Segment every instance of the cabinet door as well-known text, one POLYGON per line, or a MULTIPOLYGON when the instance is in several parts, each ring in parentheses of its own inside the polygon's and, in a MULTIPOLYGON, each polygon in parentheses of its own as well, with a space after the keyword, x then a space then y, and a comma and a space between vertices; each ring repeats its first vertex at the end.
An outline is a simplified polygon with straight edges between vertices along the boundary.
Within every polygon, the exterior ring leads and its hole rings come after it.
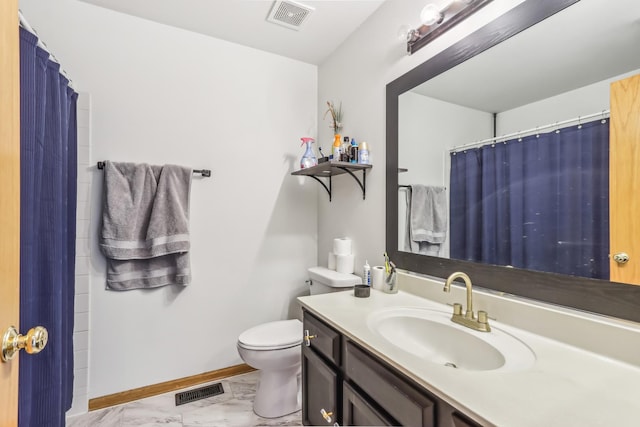
POLYGON ((341 365, 341 335, 323 322, 305 311, 303 320, 305 335, 307 330, 311 338, 305 339, 303 345, 309 346, 325 357, 337 366, 341 365))
POLYGON ((348 340, 346 345, 345 358, 345 376, 376 402, 382 408, 394 418, 403 426, 428 427, 434 426, 435 403, 432 399, 400 377, 394 372, 348 340))
POLYGON ((341 423, 338 404, 341 400, 339 394, 341 390, 339 390, 340 380, 339 374, 330 367, 318 356, 314 352, 311 348, 302 346, 302 419, 304 425, 322 426, 327 425, 331 426, 336 422, 341 423), (323 418, 323 411, 329 415, 330 420, 323 418))
POLYGON ((346 382, 343 383, 343 426, 389 426, 398 425, 398 423, 384 415, 373 407, 355 390, 346 382))
POLYGON ((465 416, 457 412, 452 413, 452 419, 454 427, 481 427, 481 425, 476 423, 465 416))

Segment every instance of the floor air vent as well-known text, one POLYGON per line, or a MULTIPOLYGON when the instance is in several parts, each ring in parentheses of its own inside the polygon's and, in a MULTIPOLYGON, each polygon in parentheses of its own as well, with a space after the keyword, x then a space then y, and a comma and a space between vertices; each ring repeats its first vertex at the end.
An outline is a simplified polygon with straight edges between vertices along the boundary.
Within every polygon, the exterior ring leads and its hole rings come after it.
POLYGON ((176 393, 175 398, 175 402, 176 406, 177 406, 195 401, 214 396, 225 393, 221 383, 216 383, 211 385, 205 386, 200 388, 178 393, 176 393))

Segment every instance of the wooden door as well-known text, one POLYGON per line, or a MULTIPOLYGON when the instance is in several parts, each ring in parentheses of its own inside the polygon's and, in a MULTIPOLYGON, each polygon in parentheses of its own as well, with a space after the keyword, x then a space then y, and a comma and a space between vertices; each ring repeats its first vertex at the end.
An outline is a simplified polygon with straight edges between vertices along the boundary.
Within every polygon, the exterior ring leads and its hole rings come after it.
POLYGON ((640 285, 640 222, 637 217, 640 209, 640 74, 632 77, 612 83, 610 93, 611 112, 610 133, 610 281, 640 285), (616 262, 613 255, 627 253, 630 260, 623 264, 616 262))
MULTIPOLYGON (((18 0, 2 0, 0 4, 0 340, 8 327, 12 325, 19 329, 19 237, 20 198, 19 111, 19 71, 18 0)), ((18 386, 18 356, 8 363, 0 362, 0 427, 17 425, 18 386)))

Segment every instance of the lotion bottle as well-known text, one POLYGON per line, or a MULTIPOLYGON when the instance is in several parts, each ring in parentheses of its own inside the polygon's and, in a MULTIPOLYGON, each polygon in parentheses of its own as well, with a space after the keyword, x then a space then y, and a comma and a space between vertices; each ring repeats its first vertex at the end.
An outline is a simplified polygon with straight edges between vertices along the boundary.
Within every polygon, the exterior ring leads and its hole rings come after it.
POLYGON ((332 149, 332 160, 336 161, 340 161, 341 159, 341 135, 339 134, 335 134, 334 139, 334 141, 332 149))

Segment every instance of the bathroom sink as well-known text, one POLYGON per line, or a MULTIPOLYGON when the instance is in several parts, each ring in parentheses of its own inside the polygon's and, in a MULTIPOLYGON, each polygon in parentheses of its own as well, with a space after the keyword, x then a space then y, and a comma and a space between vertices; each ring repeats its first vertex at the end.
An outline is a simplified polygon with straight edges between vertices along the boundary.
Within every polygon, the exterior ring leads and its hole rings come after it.
POLYGON ((431 363, 461 370, 480 371, 498 370, 503 371, 516 371, 528 369, 535 363, 535 355, 531 349, 516 337, 492 325, 492 332, 479 332, 451 322, 451 313, 421 308, 401 307, 378 310, 370 314, 367 320, 369 329, 400 349, 431 363))

